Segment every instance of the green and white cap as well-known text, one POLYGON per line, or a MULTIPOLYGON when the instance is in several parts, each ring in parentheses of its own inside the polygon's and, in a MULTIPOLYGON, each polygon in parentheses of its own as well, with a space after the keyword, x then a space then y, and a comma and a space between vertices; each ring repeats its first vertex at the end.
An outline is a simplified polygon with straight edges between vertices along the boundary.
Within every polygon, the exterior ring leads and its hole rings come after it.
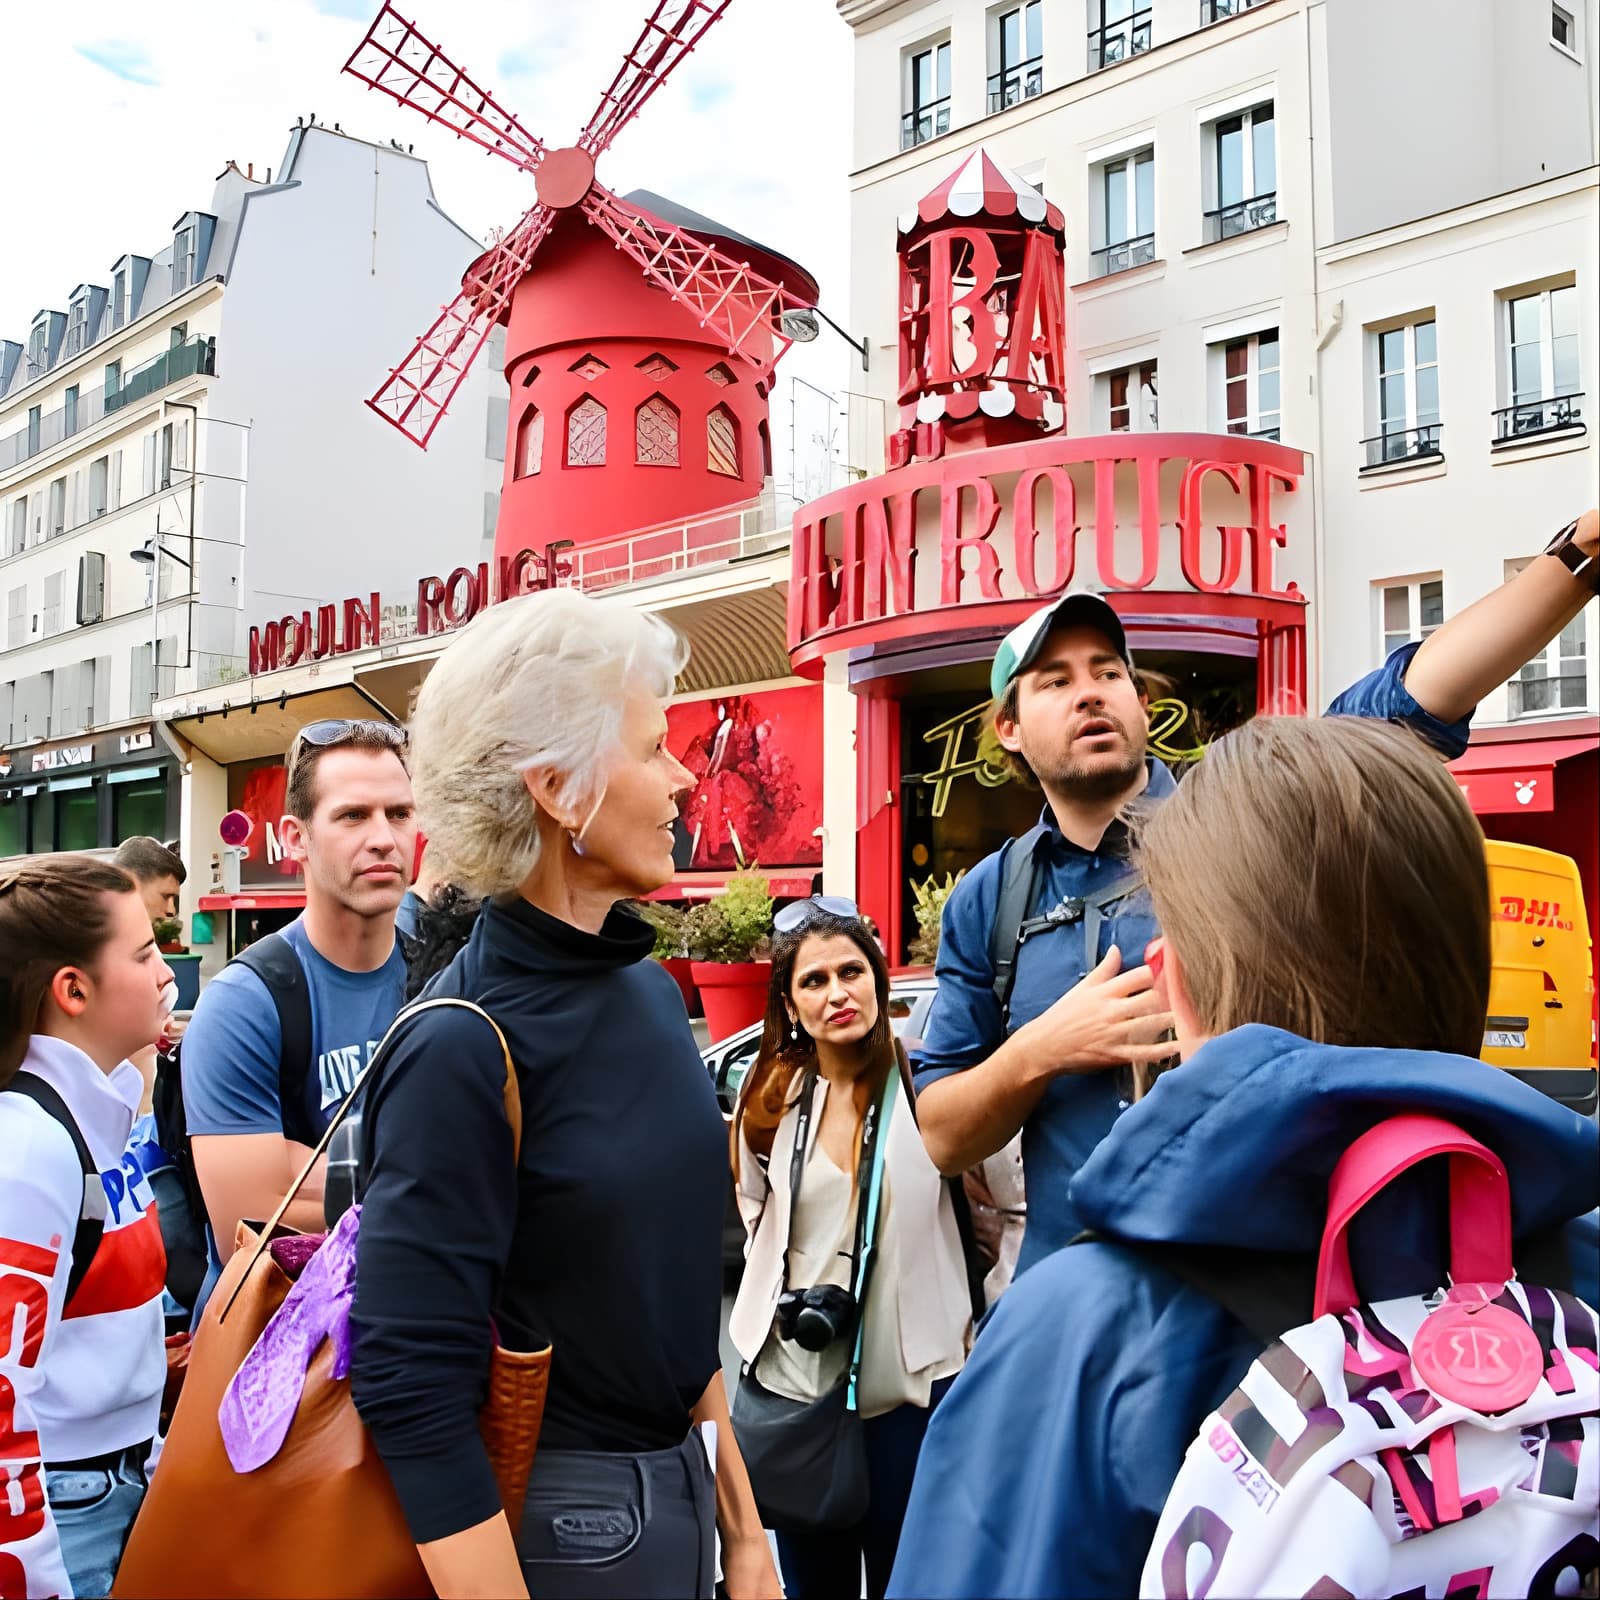
POLYGON ((1123 626, 1115 611, 1100 593, 1077 589, 1066 594, 1040 608, 1011 630, 1001 641, 991 669, 990 686, 993 700, 1001 699, 1012 681, 1033 663, 1050 632, 1057 627, 1073 625, 1091 626, 1103 633, 1131 671, 1133 663, 1123 626))

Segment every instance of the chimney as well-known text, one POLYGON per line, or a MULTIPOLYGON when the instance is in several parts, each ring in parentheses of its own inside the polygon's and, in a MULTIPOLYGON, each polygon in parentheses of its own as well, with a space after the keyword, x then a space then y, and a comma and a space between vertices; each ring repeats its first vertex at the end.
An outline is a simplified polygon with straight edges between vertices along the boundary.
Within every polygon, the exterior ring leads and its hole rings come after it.
POLYGON ((254 181, 253 161, 247 165, 247 171, 246 175, 249 180, 254 181))

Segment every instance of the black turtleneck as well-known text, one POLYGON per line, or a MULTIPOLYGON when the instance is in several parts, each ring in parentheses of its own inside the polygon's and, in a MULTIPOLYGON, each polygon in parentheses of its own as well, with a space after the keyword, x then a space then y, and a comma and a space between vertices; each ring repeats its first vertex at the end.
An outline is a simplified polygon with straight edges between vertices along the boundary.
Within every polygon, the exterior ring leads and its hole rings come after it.
POLYGON ((723 1123, 674 982, 648 955, 653 935, 643 920, 619 906, 593 936, 518 901, 487 906, 468 945, 426 992, 473 999, 494 1017, 509 1041, 522 1096, 523 1134, 516 1172, 502 1100, 504 1065, 491 1030, 467 1010, 439 1007, 405 1024, 365 1096, 364 1187, 354 1319, 353 1397, 391 1474, 413 1535, 420 1543, 458 1532, 495 1514, 500 1498, 477 1432, 493 1326, 508 1349, 555 1348, 541 1447, 612 1452, 656 1450, 682 1442, 693 1407, 718 1369, 721 1226, 728 1171, 723 1123))

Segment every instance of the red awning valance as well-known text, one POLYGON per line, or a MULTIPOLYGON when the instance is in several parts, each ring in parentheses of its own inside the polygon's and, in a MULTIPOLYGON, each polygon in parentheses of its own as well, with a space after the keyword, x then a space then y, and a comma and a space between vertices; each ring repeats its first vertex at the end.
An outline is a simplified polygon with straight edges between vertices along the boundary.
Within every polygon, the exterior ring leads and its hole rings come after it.
MULTIPOLYGON (((654 901, 710 899, 723 891, 732 872, 700 871, 678 874, 667 884, 643 898, 654 901)), ((812 893, 813 875, 802 871, 790 874, 767 874, 770 895, 777 899, 806 897, 812 893)))
POLYGON ((1598 749, 1600 740, 1591 736, 1474 745, 1449 767, 1477 814, 1548 812, 1554 809, 1554 767, 1562 760, 1598 749))
POLYGON ((303 890, 283 891, 263 889, 245 891, 235 894, 207 894, 199 897, 198 910, 205 911, 278 910, 299 910, 305 908, 306 898, 303 890))

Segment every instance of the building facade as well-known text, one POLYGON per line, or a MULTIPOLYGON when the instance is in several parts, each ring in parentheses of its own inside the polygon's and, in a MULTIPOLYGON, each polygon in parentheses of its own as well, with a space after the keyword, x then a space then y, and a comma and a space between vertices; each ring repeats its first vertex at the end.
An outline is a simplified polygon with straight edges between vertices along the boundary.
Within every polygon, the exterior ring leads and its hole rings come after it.
MULTIPOLYGON (((893 415, 906 308, 896 274, 896 240, 936 186, 980 149, 1038 189, 1066 218, 1066 433, 1092 441, 1120 436, 1131 460, 1141 431, 1242 435, 1298 451, 1305 473, 1279 509, 1286 538, 1276 572, 1304 595, 1309 709, 1495 585, 1596 497, 1597 461, 1591 399, 1597 365, 1596 8, 1592 3, 1499 5, 1490 0, 1003 0, 839 0, 856 40, 851 322, 874 348, 868 385, 893 415)), ((984 690, 972 667, 944 666, 950 712, 968 698, 974 748, 956 750, 945 727, 900 722, 900 759, 851 771, 835 753, 853 748, 877 713, 860 664, 830 658, 824 680, 829 761, 825 869, 830 889, 858 885, 882 920, 908 921, 911 878, 977 858, 1022 817, 975 748, 984 690), (877 853, 859 846, 899 806, 903 841, 934 803, 968 819, 956 835, 893 862, 903 888, 888 906, 877 853)), ((1596 631, 1600 608, 1591 605, 1551 649, 1486 703, 1460 776, 1489 833, 1561 849, 1580 858, 1595 926, 1596 631)), ((1177 747, 1204 740, 1214 685, 1177 649, 1143 654, 1176 685, 1177 747)), ((1005 620, 969 606, 926 623, 981 655, 1005 620)), ((1076 538, 1080 573, 1097 534, 1085 512, 1076 538)), ((1177 542, 1179 516, 1162 506, 1163 537, 1177 542)))
POLYGON ((0 855, 110 846, 137 832, 177 838, 183 831, 183 751, 162 736, 150 711, 155 698, 198 687, 226 688, 247 675, 248 624, 263 616, 298 616, 327 594, 394 584, 426 562, 475 560, 491 547, 505 436, 504 385, 491 362, 478 370, 426 459, 363 407, 394 349, 453 286, 480 246, 437 206, 424 162, 391 145, 373 145, 318 124, 295 127, 276 178, 227 164, 204 210, 186 212, 164 238, 137 241, 147 253, 120 255, 98 284, 80 284, 61 311, 40 311, 23 339, 0 342, 0 581, 8 600, 0 673, 0 855))

